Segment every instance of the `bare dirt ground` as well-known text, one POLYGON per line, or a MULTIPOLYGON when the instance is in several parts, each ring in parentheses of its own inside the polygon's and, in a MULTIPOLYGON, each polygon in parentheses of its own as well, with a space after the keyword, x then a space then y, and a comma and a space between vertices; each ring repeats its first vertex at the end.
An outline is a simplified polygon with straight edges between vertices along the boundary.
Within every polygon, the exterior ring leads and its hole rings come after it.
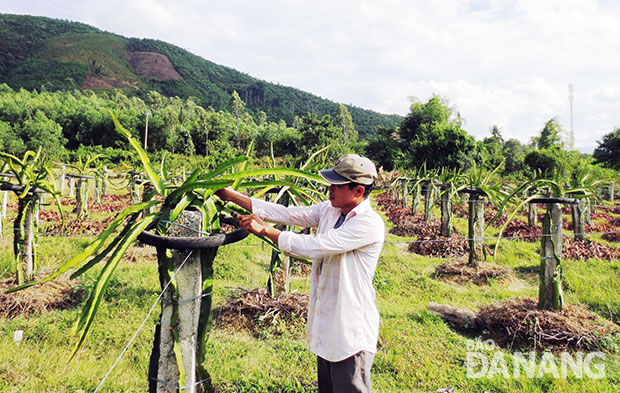
POLYGON ((87 75, 81 85, 82 90, 83 89, 112 88, 135 88, 135 86, 127 82, 117 80, 113 78, 100 75, 96 75, 91 73, 87 75))
POLYGON ((183 79, 182 77, 174 68, 168 57, 162 54, 153 52, 136 52, 130 52, 130 64, 137 74, 143 77, 150 78, 154 78, 162 80, 176 80, 183 79))

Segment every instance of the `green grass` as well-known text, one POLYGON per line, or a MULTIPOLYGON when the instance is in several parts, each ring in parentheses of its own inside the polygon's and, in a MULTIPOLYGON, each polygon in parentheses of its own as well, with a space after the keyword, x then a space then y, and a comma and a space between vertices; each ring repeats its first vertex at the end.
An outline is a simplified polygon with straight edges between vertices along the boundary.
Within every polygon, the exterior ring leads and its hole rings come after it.
MULTIPOLYGON (((475 310, 492 303, 521 296, 537 297, 538 243, 507 241, 501 242, 497 262, 515 269, 515 278, 504 282, 492 282, 489 286, 458 285, 431 278, 434 267, 446 260, 423 257, 407 252, 405 241, 413 239, 389 235, 375 277, 378 307, 382 318, 378 350, 373 368, 373 389, 377 392, 434 392, 440 388, 455 387, 455 392, 616 392, 620 390, 620 357, 617 340, 610 342, 605 361, 606 378, 567 378, 505 378, 500 375, 489 378, 468 379, 464 363, 475 338, 457 332, 440 318, 426 310, 429 301, 475 310)), ((80 308, 0 320, 0 392, 44 391, 49 392, 93 392, 140 324, 159 293, 156 265, 151 258, 122 262, 110 286, 90 337, 73 362, 66 364, 76 340, 69 334, 80 308), (24 330, 24 341, 13 343, 13 331, 24 330)), ((315 392, 315 357, 306 348, 303 327, 280 336, 268 328, 256 338, 246 333, 213 328, 209 339, 206 366, 212 376, 216 389, 221 392, 315 392)), ((581 304, 608 319, 612 318, 617 322, 620 314, 619 287, 620 261, 568 261, 563 261, 565 276, 565 301, 570 304, 581 304)), ((214 306, 220 305, 239 287, 254 288, 266 285, 270 250, 252 236, 240 243, 221 248, 215 262, 214 306)), ((147 371, 153 333, 157 315, 152 315, 135 341, 105 382, 101 392, 143 392, 147 390, 147 371)), ((41 238, 41 265, 57 266, 87 244, 85 238, 41 238)), ((0 239, 0 271, 6 278, 11 272, 10 240, 0 239)), ((308 293, 309 278, 294 276, 291 288, 308 293)), ((487 352, 491 357, 496 351, 504 354, 510 371, 513 360, 512 351, 495 348, 487 352)), ((93 282, 96 272, 89 272, 83 278, 86 284, 93 282)), ((464 219, 455 219, 455 223, 464 234, 464 219)), ((486 236, 493 236, 497 230, 490 227, 486 236)))
POLYGON ((133 71, 128 68, 129 56, 127 48, 127 39, 119 36, 97 33, 78 34, 66 35, 47 40, 44 46, 35 53, 38 57, 46 59, 57 59, 63 61, 81 63, 89 67, 92 73, 96 68, 102 75, 142 86, 140 79, 133 71))

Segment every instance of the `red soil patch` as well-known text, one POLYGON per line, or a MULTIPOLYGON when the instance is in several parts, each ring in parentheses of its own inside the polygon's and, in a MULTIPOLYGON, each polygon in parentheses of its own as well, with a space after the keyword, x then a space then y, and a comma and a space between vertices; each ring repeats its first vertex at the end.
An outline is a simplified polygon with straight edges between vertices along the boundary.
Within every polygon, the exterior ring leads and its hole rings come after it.
POLYGON ((620 231, 618 231, 617 224, 613 224, 609 223, 610 224, 605 224, 600 226, 599 228, 599 232, 605 232, 601 235, 602 239, 612 242, 620 242, 620 231))
POLYGON ((453 211, 454 215, 460 218, 467 218, 468 216, 468 211, 464 208, 459 205, 453 205, 453 211))
POLYGON ((55 210, 40 210, 39 213, 39 219, 40 223, 59 222, 61 221, 61 216, 59 212, 55 210))
POLYGON ((424 221, 423 217, 420 215, 413 216, 409 215, 402 218, 396 224, 389 232, 398 236, 417 236, 421 237, 434 235, 439 232, 440 224, 438 220, 434 219, 428 222, 424 221))
POLYGON ((81 87, 83 89, 113 88, 137 88, 135 85, 109 77, 103 76, 102 75, 88 74, 82 82, 81 87))
POLYGON ((411 213, 411 208, 406 208, 398 206, 395 206, 386 211, 386 215, 390 221, 396 225, 398 225, 404 220, 410 221, 413 220, 420 221, 421 217, 417 215, 415 217, 411 213))
POLYGON ((591 219, 594 220, 600 220, 611 221, 613 218, 609 214, 605 213, 597 212, 595 212, 591 214, 591 219))
POLYGON ((92 210, 93 212, 104 213, 119 212, 124 209, 131 205, 131 198, 130 194, 120 195, 109 194, 102 196, 101 200, 101 204, 96 204, 93 200, 89 202, 89 210, 92 210))
POLYGON ((60 221, 53 222, 39 230, 44 235, 52 236, 63 235, 98 235, 106 229, 115 218, 116 217, 112 216, 100 221, 98 220, 92 220, 85 218, 76 218, 65 221, 65 226, 63 227, 60 221))
POLYGON ((149 78, 153 78, 161 80, 178 80, 183 79, 182 77, 174 68, 168 57, 162 54, 154 52, 137 52, 130 52, 130 64, 136 73, 143 77, 149 78))

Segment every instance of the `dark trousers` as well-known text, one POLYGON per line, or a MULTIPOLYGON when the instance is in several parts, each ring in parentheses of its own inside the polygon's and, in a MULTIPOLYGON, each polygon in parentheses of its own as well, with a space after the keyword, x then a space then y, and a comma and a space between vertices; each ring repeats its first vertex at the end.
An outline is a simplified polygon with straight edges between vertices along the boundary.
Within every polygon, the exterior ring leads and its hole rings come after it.
POLYGON ((371 393, 371 378, 370 371, 374 358, 374 354, 366 351, 362 351, 352 356, 339 362, 331 362, 317 356, 318 389, 319 393, 371 393))

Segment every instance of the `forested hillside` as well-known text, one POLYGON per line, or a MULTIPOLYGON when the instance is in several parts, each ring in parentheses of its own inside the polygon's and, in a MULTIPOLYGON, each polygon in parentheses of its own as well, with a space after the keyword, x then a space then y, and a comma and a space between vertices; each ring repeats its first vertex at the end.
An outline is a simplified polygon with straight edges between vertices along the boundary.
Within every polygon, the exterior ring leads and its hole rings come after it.
MULTIPOLYGON (((14 89, 22 88, 52 91, 71 90, 76 88, 102 90, 115 88, 122 89, 124 95, 144 98, 151 89, 169 97, 192 98, 199 105, 206 108, 211 107, 216 111, 229 109, 232 92, 237 91, 248 112, 257 122, 260 111, 264 112, 269 121, 277 122, 283 119, 290 127, 295 122, 295 118, 310 114, 337 116, 338 104, 303 91, 262 81, 230 68, 218 65, 192 54, 177 46, 156 40, 127 38, 100 30, 84 24, 41 17, 0 14, 0 82, 6 83, 14 89)), ((396 127, 403 118, 397 115, 386 115, 349 105, 346 106, 361 137, 374 133, 379 126, 396 127)))

